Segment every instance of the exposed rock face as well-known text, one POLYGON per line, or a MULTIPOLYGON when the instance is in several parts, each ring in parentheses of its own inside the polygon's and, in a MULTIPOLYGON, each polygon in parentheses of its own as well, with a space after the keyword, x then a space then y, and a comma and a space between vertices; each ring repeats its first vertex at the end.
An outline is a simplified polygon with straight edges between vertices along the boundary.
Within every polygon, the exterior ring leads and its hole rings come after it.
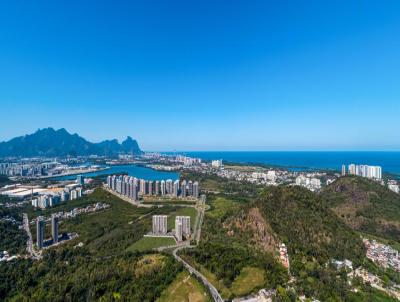
POLYGON ((248 213, 243 212, 232 222, 225 227, 228 228, 227 236, 231 236, 234 234, 233 227, 237 229, 241 232, 249 235, 251 244, 253 244, 262 250, 270 252, 275 253, 279 242, 277 238, 272 229, 261 213, 259 209, 255 207, 249 209, 248 213))

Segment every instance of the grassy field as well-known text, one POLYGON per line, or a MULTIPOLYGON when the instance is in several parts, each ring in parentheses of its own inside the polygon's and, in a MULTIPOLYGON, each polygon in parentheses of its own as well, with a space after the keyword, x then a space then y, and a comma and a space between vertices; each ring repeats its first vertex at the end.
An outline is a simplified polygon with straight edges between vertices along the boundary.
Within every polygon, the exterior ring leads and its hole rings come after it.
POLYGON ((174 282, 166 289, 162 292, 161 297, 156 302, 169 302, 173 301, 180 302, 207 302, 211 301, 211 300, 205 289, 203 287, 195 278, 191 277, 187 271, 185 271, 178 274, 174 282))
POLYGON ((265 272, 263 269, 252 267, 246 267, 242 269, 240 275, 233 281, 231 289, 235 296, 244 296, 251 293, 256 289, 260 288, 264 285, 265 281, 265 272))
POLYGON ((197 268, 214 286, 220 293, 224 299, 231 299, 235 297, 242 297, 249 294, 254 292, 260 288, 265 284, 265 271, 262 269, 254 267, 244 267, 241 272, 236 278, 230 287, 223 284, 222 280, 218 280, 217 276, 211 272, 206 268, 202 265, 198 263, 192 258, 185 256, 185 260, 189 262, 197 268))
POLYGON ((240 206, 235 202, 224 197, 215 197, 217 198, 211 200, 211 210, 207 211, 206 214, 214 218, 221 217, 225 215, 228 211, 236 208, 240 206))
POLYGON ((178 216, 190 216, 191 229, 192 228, 193 229, 197 213, 196 209, 195 209, 191 207, 177 207, 168 214, 168 229, 169 231, 175 228, 175 217, 178 216))
POLYGON ((221 280, 218 280, 217 276, 216 276, 206 268, 202 265, 196 262, 193 258, 181 255, 185 260, 186 261, 192 264, 200 273, 204 275, 207 279, 218 291, 224 299, 228 299, 232 297, 232 293, 230 289, 225 286, 221 280))
POLYGON ((143 201, 145 204, 170 205, 192 205, 196 204, 197 200, 191 199, 186 199, 172 198, 164 197, 164 198, 153 196, 145 196, 143 200, 143 201))
POLYGON ((253 172, 258 171, 262 168, 256 166, 242 165, 224 165, 224 168, 230 170, 234 170, 244 172, 253 172))
POLYGON ((161 237, 144 237, 134 243, 127 248, 128 251, 144 251, 149 250, 163 246, 168 246, 176 244, 175 240, 174 239, 169 237, 165 238, 161 237))

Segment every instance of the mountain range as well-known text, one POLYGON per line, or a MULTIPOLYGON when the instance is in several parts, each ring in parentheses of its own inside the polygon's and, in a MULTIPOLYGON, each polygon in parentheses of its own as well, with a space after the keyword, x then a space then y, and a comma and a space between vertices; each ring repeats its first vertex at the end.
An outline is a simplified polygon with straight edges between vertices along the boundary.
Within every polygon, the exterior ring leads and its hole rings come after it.
POLYGON ((45 128, 38 130, 32 134, 16 137, 8 141, 0 143, 0 157, 19 156, 23 157, 42 156, 65 156, 69 155, 74 156, 99 155, 114 156, 120 153, 131 154, 138 154, 142 153, 137 142, 129 136, 120 144, 117 139, 107 140, 97 143, 90 142, 77 134, 72 134, 63 128, 56 130, 52 128, 45 128))

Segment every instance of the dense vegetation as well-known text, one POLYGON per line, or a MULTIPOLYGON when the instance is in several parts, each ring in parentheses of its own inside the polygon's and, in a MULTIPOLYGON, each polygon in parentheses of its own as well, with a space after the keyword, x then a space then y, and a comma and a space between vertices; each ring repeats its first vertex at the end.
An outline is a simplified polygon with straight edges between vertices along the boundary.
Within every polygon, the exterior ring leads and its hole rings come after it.
POLYGON ((22 217, 18 212, 14 211, 1 207, 0 208, 0 251, 8 251, 12 255, 23 252, 26 248, 26 244, 27 236, 24 230, 19 228, 19 227, 22 222, 22 217), (2 220, 5 218, 10 218, 15 219, 16 223, 10 221, 2 220))
POLYGON ((393 192, 387 188, 376 182, 368 179, 354 176, 342 177, 324 189, 322 196, 328 203, 339 217, 348 225, 354 229, 359 231, 395 241, 400 242, 400 195, 393 192))
POLYGON ((240 274, 243 268, 247 266, 264 269, 266 280, 262 287, 273 288, 280 284, 284 284, 287 280, 287 274, 285 269, 275 260, 271 254, 267 253, 258 253, 245 247, 229 246, 222 244, 207 242, 199 245, 195 250, 185 250, 184 255, 191 257, 197 262, 204 266, 217 276, 218 279, 223 281, 224 285, 227 287, 231 287, 232 283, 240 274))
POLYGON ((138 253, 128 253, 122 256, 115 257, 97 258, 84 248, 79 249, 67 248, 59 251, 52 251, 46 254, 45 258, 41 261, 33 263, 27 260, 17 262, 13 265, 0 264, 0 300, 9 301, 110 301, 154 301, 169 284, 174 281, 175 277, 183 268, 170 256, 165 255, 153 257, 149 255, 145 256, 138 253))
MULTIPOLYGON (((365 249, 359 234, 349 227, 339 219, 322 197, 303 188, 286 186, 262 188, 254 185, 236 183, 215 177, 211 178, 219 185, 214 190, 226 193, 208 194, 207 199, 211 208, 206 214, 202 233, 203 243, 197 249, 187 252, 188 260, 201 265, 214 274, 228 288, 238 276, 241 269, 253 265, 254 258, 247 256, 262 253, 269 255, 266 251, 277 248, 277 243, 284 242, 288 247, 290 262, 290 273, 294 278, 290 288, 276 280, 271 287, 278 288, 277 301, 295 301, 297 295, 304 295, 324 301, 396 301, 385 294, 357 281, 350 285, 346 272, 338 270, 329 263, 334 259, 340 260, 347 259, 353 261, 354 267, 363 266, 387 280, 389 275, 365 258, 365 249), (263 236, 257 236, 257 230, 262 228, 263 236), (357 293, 351 291, 355 286, 357 293), (261 213, 262 217, 253 216, 261 213), (231 187, 229 191, 224 190, 231 187)), ((204 177, 208 185, 214 185, 205 175, 204 177)), ((392 274, 390 279, 397 280, 392 274)), ((259 263, 257 267, 263 267, 259 263)), ((204 179, 199 177, 200 182, 204 179)))
POLYGON ((357 265, 361 264, 365 254, 365 250, 362 241, 359 236, 338 219, 323 203, 321 199, 315 194, 303 188, 297 187, 272 187, 265 190, 261 195, 256 204, 260 208, 273 229, 288 246, 289 253, 297 256, 292 261, 292 271, 297 272, 304 260, 309 261, 316 261, 320 264, 325 264, 331 259, 350 259, 357 265))
MULTIPOLYGON (((106 202, 112 206, 108 209, 89 214, 83 214, 67 220, 62 220, 59 226, 60 232, 77 232, 79 237, 56 248, 52 248, 44 253, 44 259, 39 261, 21 260, 10 263, 0 263, 0 300, 35 301, 109 301, 117 300, 128 301, 154 301, 175 278, 181 267, 171 256, 159 256, 156 262, 148 258, 153 254, 130 253, 127 249, 151 229, 151 213, 161 213, 174 215, 183 209, 174 207, 154 208, 137 208, 128 203, 101 189, 97 189, 93 194, 84 197, 43 211, 29 211, 30 218, 43 214, 47 216, 54 212, 67 211, 75 207, 81 207, 98 202, 106 202), (83 247, 73 247, 79 242, 83 242, 83 247)), ((46 235, 50 236, 50 227, 46 226, 46 235)), ((35 229, 32 225, 33 236, 35 239, 35 229)))
POLYGON ((357 294, 351 291, 352 287, 348 284, 347 273, 338 270, 333 266, 329 264, 332 259, 348 259, 352 261, 354 267, 369 265, 369 268, 378 268, 365 258, 365 249, 359 235, 341 221, 329 208, 321 197, 303 188, 297 187, 278 187, 266 189, 255 203, 262 211, 273 230, 287 246, 290 257, 290 272, 295 278, 296 291, 310 297, 315 297, 323 301, 365 301, 365 297, 373 297, 378 301, 392 301, 388 296, 371 289, 360 283, 351 285, 357 287, 359 291, 357 294))
POLYGON ((4 175, 0 175, 0 187, 2 187, 8 184, 10 181, 8 177, 4 175))
MULTIPOLYGON (((299 187, 263 187, 205 175, 191 174, 184 177, 201 181, 206 183, 208 204, 210 208, 205 214, 201 243, 197 248, 182 250, 182 257, 193 264, 215 285, 225 298, 242 296, 262 288, 277 288, 277 301, 296 301, 296 296, 303 295, 325 301, 395 301, 385 294, 355 279, 350 286, 346 272, 330 265, 331 260, 351 259, 355 267, 361 266, 378 275, 386 282, 394 281, 400 282, 398 274, 392 271, 384 271, 365 258, 365 250, 357 229, 336 213, 336 207, 346 202, 340 189, 334 189, 334 198, 327 199, 328 190, 319 195, 299 187), (290 262, 289 273, 276 259, 277 244, 283 241, 288 247, 290 262)), ((0 263, 0 300, 11 301, 154 301, 164 293, 164 297, 171 296, 170 290, 180 288, 177 276, 183 268, 168 255, 137 252, 135 246, 143 246, 142 236, 151 229, 151 214, 167 214, 171 216, 168 227, 172 228, 173 216, 180 214, 191 215, 194 224, 195 210, 173 206, 145 208, 137 208, 101 189, 97 189, 92 195, 42 211, 27 210, 30 218, 43 214, 47 216, 54 212, 65 211, 97 202, 107 202, 112 208, 95 213, 80 215, 72 219, 62 220, 60 224, 60 232, 77 232, 79 237, 55 249, 49 250, 42 261, 19 260, 12 265, 0 263), (83 242, 83 247, 73 248, 79 242, 83 242)), ((394 196, 375 187, 373 193, 369 188, 367 200, 379 208, 375 217, 386 217, 387 221, 395 218, 400 213, 393 201, 387 201, 394 196), (388 203, 381 206, 380 202, 388 203)), ((15 215, 20 219, 18 210, 5 210, 0 207, 0 215, 15 215)), ((1 243, 15 235, 0 230, 1 243)), ((356 209, 372 211, 365 205, 356 209)), ((360 192, 367 189, 356 184, 360 192)), ((183 290, 182 297, 188 294, 183 290)), ((153 243, 142 249, 152 247, 153 243)))
POLYGON ((209 194, 207 200, 210 205, 210 210, 206 212, 205 219, 202 230, 202 242, 197 248, 183 251, 182 257, 183 257, 199 269, 219 290, 225 298, 231 298, 244 295, 256 291, 261 288, 274 288, 280 284, 284 284, 288 280, 288 276, 287 272, 280 263, 278 263, 271 253, 260 250, 254 249, 249 243, 246 236, 243 237, 238 233, 233 236, 227 236, 226 222, 236 215, 239 210, 250 202, 250 198, 237 192, 243 188, 236 186, 235 189, 237 193, 228 195, 224 194, 209 194), (261 273, 258 283, 246 277, 246 271, 261 273))

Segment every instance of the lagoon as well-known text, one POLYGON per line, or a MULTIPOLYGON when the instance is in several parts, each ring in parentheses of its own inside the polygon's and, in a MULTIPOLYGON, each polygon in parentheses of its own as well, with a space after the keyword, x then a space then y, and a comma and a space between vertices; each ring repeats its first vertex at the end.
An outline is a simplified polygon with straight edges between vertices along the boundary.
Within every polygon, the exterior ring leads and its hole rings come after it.
MULTIPOLYGON (((81 174, 87 177, 94 177, 103 175, 118 174, 127 173, 128 175, 136 177, 141 179, 152 180, 165 180, 170 179, 175 180, 179 179, 180 174, 177 172, 159 171, 152 169, 136 165, 113 165, 108 168, 109 169, 93 172, 81 174)), ((71 180, 76 179, 77 175, 65 175, 67 176, 54 177, 53 180, 71 180)))

